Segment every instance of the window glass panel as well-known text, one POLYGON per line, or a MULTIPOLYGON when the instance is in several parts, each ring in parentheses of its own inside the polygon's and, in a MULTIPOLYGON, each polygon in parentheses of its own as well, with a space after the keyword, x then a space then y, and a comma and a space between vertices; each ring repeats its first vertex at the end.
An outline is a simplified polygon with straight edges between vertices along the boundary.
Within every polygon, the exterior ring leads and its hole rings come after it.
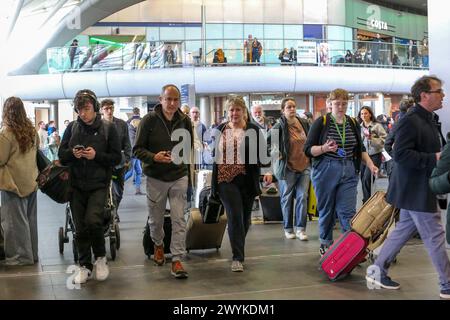
POLYGON ((190 41, 185 41, 186 51, 190 52, 195 53, 198 55, 199 51, 199 48, 201 48, 201 41, 197 41, 189 40, 190 41))
POLYGON ((265 63, 277 63, 279 62, 278 57, 281 52, 283 49, 283 40, 281 39, 279 40, 265 40, 263 44, 263 54, 262 58, 263 58, 265 63))
POLYGON ((185 39, 188 40, 190 39, 195 40, 201 40, 201 28, 199 27, 185 27, 185 39))
POLYGON ((261 24, 245 24, 244 27, 244 37, 247 38, 250 33, 254 38, 264 39, 262 38, 264 37, 263 30, 263 25, 261 24))
POLYGON ((161 40, 184 40, 184 27, 162 27, 161 26, 160 31, 161 40))
POLYGON ((147 41, 158 41, 160 39, 159 36, 159 27, 149 27, 147 28, 146 29, 147 41))
POLYGON ((243 55, 243 51, 239 49, 240 50, 224 50, 225 54, 225 56, 227 59, 227 63, 239 63, 239 64, 243 63, 244 60, 243 55))
POLYGON ((213 59, 214 55, 214 51, 220 48, 223 48, 223 40, 207 40, 206 43, 206 58, 209 63, 211 63, 213 59))
POLYGON ((298 46, 298 41, 300 40, 284 40, 284 44, 283 48, 286 48, 291 49, 289 48, 294 47, 296 49, 298 46))
POLYGON ((206 39, 223 39, 223 24, 206 24, 206 39))
POLYGON ((287 39, 302 39, 303 37, 303 30, 302 25, 284 25, 284 38, 287 39))
POLYGON ((243 39, 244 35, 243 30, 243 24, 224 24, 224 39, 243 39))
POLYGON ((283 26, 281 25, 270 25, 266 24, 265 26, 264 24, 264 39, 282 39, 283 37, 283 26))
POLYGON ((243 48, 243 41, 239 39, 235 39, 237 40, 224 40, 224 49, 229 49, 242 50, 243 48))

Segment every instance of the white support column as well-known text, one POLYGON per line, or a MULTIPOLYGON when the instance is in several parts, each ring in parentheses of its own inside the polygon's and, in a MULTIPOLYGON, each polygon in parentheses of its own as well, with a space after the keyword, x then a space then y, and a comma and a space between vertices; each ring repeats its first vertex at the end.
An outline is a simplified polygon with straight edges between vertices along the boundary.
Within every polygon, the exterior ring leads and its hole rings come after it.
POLYGON ((429 45, 430 75, 431 74, 435 75, 444 81, 443 88, 445 92, 446 96, 443 103, 443 108, 437 112, 439 114, 442 125, 442 130, 444 135, 450 131, 450 61, 449 57, 450 47, 450 22, 447 11, 443 9, 441 0, 428 0, 428 23, 429 45))
POLYGON ((200 121, 208 127, 211 125, 211 117, 210 98, 207 96, 203 96, 205 97, 200 97, 200 107, 199 105, 200 113, 200 121))

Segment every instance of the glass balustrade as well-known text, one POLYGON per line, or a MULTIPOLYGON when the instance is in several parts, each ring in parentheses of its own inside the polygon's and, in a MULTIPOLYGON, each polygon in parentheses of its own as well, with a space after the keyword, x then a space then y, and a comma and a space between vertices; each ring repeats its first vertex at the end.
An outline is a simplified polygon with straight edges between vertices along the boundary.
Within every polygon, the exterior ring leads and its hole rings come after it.
POLYGON ((309 66, 370 67, 416 69, 428 69, 428 56, 421 55, 421 46, 393 43, 366 41, 353 41, 294 39, 258 39, 258 43, 247 44, 245 39, 218 39, 202 41, 197 40, 169 41, 160 41, 98 44, 89 46, 63 47, 47 48, 47 62, 49 73, 96 71, 113 70, 128 70, 183 67, 188 66, 210 67, 233 66, 248 66, 252 65, 271 66, 280 65, 287 66, 300 65, 309 66), (202 43, 206 49, 202 48, 202 43))

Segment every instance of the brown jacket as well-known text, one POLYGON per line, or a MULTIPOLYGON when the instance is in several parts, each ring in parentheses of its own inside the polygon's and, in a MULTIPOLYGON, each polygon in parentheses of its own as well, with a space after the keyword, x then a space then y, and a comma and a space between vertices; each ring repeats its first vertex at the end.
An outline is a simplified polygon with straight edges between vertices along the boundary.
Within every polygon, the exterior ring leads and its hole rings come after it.
POLYGON ((25 197, 37 190, 37 184, 36 179, 38 175, 38 171, 36 161, 36 155, 39 138, 36 133, 36 143, 31 149, 24 153, 20 153, 19 144, 12 132, 6 128, 2 128, 0 131, 0 190, 12 192, 16 194, 20 197, 25 197))

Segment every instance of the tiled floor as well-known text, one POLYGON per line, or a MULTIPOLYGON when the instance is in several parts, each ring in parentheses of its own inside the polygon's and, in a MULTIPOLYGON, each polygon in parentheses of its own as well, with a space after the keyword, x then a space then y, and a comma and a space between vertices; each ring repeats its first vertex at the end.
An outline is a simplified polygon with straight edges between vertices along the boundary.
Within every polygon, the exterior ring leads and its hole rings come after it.
MULTIPOLYGON (((72 288, 70 281, 71 274, 65 272, 73 264, 72 245, 66 243, 64 255, 58 253, 57 231, 64 223, 64 205, 56 204, 44 195, 39 194, 38 201, 40 263, 34 266, 18 267, 0 267, 0 299, 209 299, 214 300, 253 299, 258 300, 283 299, 347 299, 351 300, 380 299, 440 299, 437 275, 420 240, 414 239, 402 250, 398 258, 398 263, 391 268, 391 277, 401 283, 402 288, 396 291, 380 290, 369 290, 366 286, 364 276, 367 263, 355 269, 351 276, 344 280, 335 283, 328 281, 324 274, 318 270, 318 223, 314 221, 308 224, 309 242, 285 239, 280 224, 253 224, 247 237, 245 269, 244 273, 231 273, 230 268, 231 253, 227 233, 219 251, 213 250, 191 251, 186 257, 185 264, 190 276, 187 280, 176 280, 170 275, 169 264, 159 268, 144 256, 142 244, 142 233, 146 218, 146 196, 134 196, 132 187, 128 181, 120 212, 121 247, 116 260, 109 262, 111 274, 106 282, 90 281, 80 289, 72 288)), ((379 188, 385 187, 386 181, 380 179, 379 188)))

